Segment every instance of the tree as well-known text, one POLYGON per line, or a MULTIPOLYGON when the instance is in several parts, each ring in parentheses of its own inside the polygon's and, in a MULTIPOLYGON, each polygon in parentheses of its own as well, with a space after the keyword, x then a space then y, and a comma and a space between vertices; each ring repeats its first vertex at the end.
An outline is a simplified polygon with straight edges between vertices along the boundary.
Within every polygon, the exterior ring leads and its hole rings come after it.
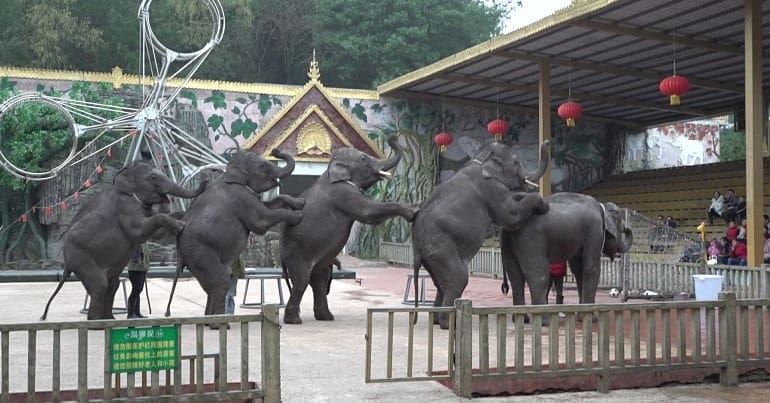
POLYGON ((722 130, 720 134, 720 161, 727 161, 744 160, 746 155, 746 141, 744 132, 739 132, 728 130, 722 130))
POLYGON ((489 39, 499 33, 501 20, 505 13, 504 7, 498 3, 487 6, 483 1, 451 0, 396 0, 364 3, 345 0, 317 0, 314 24, 314 42, 321 54, 324 82, 330 85, 349 87, 368 88, 436 61, 444 57, 489 39))

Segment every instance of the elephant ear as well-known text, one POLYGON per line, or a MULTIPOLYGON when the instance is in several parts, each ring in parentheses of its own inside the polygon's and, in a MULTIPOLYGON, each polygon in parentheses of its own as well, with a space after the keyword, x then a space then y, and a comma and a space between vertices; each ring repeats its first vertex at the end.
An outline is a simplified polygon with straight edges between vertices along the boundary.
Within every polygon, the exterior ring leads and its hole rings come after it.
POLYGON ((605 215, 604 226, 606 231, 616 239, 620 239, 622 231, 622 224, 620 214, 620 208, 615 204, 610 202, 604 204, 605 215))
POLYGON ((113 186, 119 191, 126 194, 130 194, 134 193, 135 187, 132 179, 130 178, 131 174, 131 167, 134 165, 131 162, 130 164, 122 168, 117 172, 113 178, 113 186))
POLYGON ((332 162, 329 167, 328 172, 331 183, 342 181, 349 181, 351 178, 351 173, 350 168, 346 164, 339 162, 332 162))
POLYGON ((224 177, 225 182, 230 183, 236 183, 246 186, 248 183, 249 176, 248 169, 248 155, 242 151, 237 153, 227 165, 224 177))

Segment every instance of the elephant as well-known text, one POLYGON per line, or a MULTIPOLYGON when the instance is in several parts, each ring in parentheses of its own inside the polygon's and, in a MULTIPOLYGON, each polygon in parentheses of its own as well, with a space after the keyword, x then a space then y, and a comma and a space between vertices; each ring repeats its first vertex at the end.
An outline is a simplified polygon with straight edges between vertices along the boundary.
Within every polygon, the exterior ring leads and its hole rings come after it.
POLYGON ((545 198, 550 210, 545 214, 533 216, 516 231, 504 229, 501 234, 501 251, 504 274, 502 292, 508 293, 507 281, 510 277, 514 305, 524 305, 524 282, 528 283, 533 305, 546 304, 550 263, 569 261, 570 268, 575 276, 580 303, 594 303, 600 275, 600 259, 602 254, 614 259, 616 254, 628 252, 633 242, 633 234, 630 228, 626 227, 619 207, 613 203, 600 203, 591 196, 575 193, 564 192, 554 194, 545 198))
POLYGON ((224 314, 231 267, 240 255, 246 244, 250 232, 264 235, 270 227, 282 222, 297 224, 303 218, 299 211, 305 202, 287 195, 281 195, 271 200, 263 201, 260 194, 278 186, 278 179, 288 177, 295 167, 293 156, 274 149, 272 155, 285 161, 286 165, 282 169, 254 152, 242 150, 236 153, 227 165, 225 173, 192 203, 182 219, 189 223, 177 237, 177 275, 174 281, 165 316, 170 316, 170 306, 179 274, 187 267, 207 294, 205 315, 224 314))
POLYGON ((366 190, 381 179, 391 175, 388 171, 396 167, 402 156, 396 136, 391 136, 386 140, 394 152, 390 158, 379 160, 349 146, 333 150, 328 168, 304 194, 305 204, 302 210, 303 218, 299 224, 283 224, 280 232, 281 252, 280 258, 283 269, 288 275, 292 286, 284 314, 284 324, 301 324, 300 303, 307 286, 311 285, 314 295, 314 315, 317 320, 335 320, 327 304, 327 290, 333 261, 340 252, 349 236, 354 220, 367 224, 376 224, 390 217, 400 216, 411 222, 418 209, 396 202, 375 202, 366 195, 366 190))
MULTIPOLYGON (((541 144, 539 165, 532 174, 526 170, 507 146, 496 142, 484 146, 475 157, 467 163, 453 176, 435 188, 428 200, 423 204, 413 224, 414 275, 416 279, 420 266, 424 267, 429 273, 437 290, 434 306, 452 306, 455 299, 460 297, 467 285, 469 277, 468 264, 480 248, 487 234, 488 227, 494 223, 514 231, 533 214, 544 214, 549 207, 537 193, 525 193, 527 183, 534 184, 544 173, 547 167, 549 142, 541 144)), ((448 315, 444 313, 437 318, 441 328, 448 329, 448 315)), ((416 302, 419 288, 415 286, 416 302)))
POLYGON ((154 233, 161 228, 173 233, 179 233, 185 226, 185 222, 166 214, 153 214, 152 205, 169 203, 168 195, 187 198, 195 198, 207 188, 204 180, 196 190, 186 189, 175 183, 160 171, 145 161, 132 161, 115 174, 112 187, 102 192, 80 208, 66 232, 63 245, 64 265, 63 275, 57 287, 47 303, 41 320, 45 320, 51 303, 71 273, 75 273, 86 289, 91 299, 88 311, 88 320, 113 319, 112 308, 115 294, 119 285, 119 276, 129 261, 132 253, 154 233))

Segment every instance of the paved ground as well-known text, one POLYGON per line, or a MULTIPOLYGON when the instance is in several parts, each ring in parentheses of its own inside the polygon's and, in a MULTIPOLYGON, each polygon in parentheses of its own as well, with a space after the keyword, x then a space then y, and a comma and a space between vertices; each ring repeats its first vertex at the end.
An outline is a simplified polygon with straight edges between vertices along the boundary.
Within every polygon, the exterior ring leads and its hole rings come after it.
MULTIPOLYGON (((419 401, 461 401, 450 390, 435 382, 368 384, 364 382, 366 307, 401 307, 406 274, 411 270, 355 260, 346 256, 343 262, 347 269, 355 270, 359 281, 349 280, 334 281, 329 298, 330 306, 337 319, 332 322, 315 321, 312 314, 312 293, 308 291, 302 305, 303 326, 282 326, 281 354, 283 398, 284 402, 357 402, 374 400, 386 402, 419 401)), ((484 401, 511 401, 564 402, 576 400, 602 402, 632 401, 637 402, 737 402, 770 401, 770 383, 752 383, 733 388, 723 388, 718 385, 675 386, 653 389, 621 390, 603 394, 592 392, 547 394, 527 396, 484 398, 484 401)), ((0 284, 0 303, 4 313, 0 319, 0 323, 35 322, 39 317, 45 302, 54 288, 54 283, 0 284)), ((79 283, 67 283, 54 303, 49 316, 50 321, 80 320, 84 317, 76 312, 82 307, 84 293, 79 283)), ((193 316, 202 313, 205 297, 196 281, 180 281, 172 311, 175 316, 193 316)), ((477 305, 498 305, 511 303, 509 298, 499 294, 500 280, 473 276, 466 294, 477 305)), ((153 317, 162 317, 171 284, 169 280, 151 279, 148 284, 153 306, 153 317)), ((26 351, 26 341, 11 342, 11 359, 21 359, 17 371, 11 375, 25 378, 26 359, 19 355, 26 351)), ((276 283, 268 282, 266 293, 269 301, 277 301, 276 283)), ((380 342, 374 346, 375 356, 383 357, 385 347, 380 342)), ((446 359, 437 353, 436 369, 446 368, 446 359)), ((566 298, 568 303, 576 301, 575 291, 568 288, 566 298)), ((618 302, 603 293, 599 293, 598 302, 618 302)), ((405 364, 400 361, 393 363, 396 374, 404 370, 405 364)), ((256 283, 249 294, 250 301, 258 296, 256 283)), ((238 308, 236 314, 254 313, 259 311, 238 308)), ((436 328, 437 346, 443 341, 441 332, 436 328)), ((238 329, 236 325, 228 334, 237 338, 238 329)), ((95 368, 89 370, 89 374, 101 371, 96 360, 95 368)), ((74 366, 63 363, 64 370, 74 371, 74 366)), ((242 280, 239 290, 238 304, 245 284, 242 280)), ((396 337, 396 351, 404 345, 396 337)), ((425 317, 421 320, 417 332, 424 328, 425 317)), ((93 337, 88 343, 98 343, 99 337, 93 337)), ((23 382, 16 387, 12 389, 25 390, 23 382)), ((416 351, 416 362, 423 351, 416 351)), ((428 281, 429 297, 433 288, 428 281)), ((374 367, 382 369, 381 360, 374 367)), ((41 369, 39 379, 46 376, 41 369)), ((397 323, 397 330, 406 326, 397 323)))

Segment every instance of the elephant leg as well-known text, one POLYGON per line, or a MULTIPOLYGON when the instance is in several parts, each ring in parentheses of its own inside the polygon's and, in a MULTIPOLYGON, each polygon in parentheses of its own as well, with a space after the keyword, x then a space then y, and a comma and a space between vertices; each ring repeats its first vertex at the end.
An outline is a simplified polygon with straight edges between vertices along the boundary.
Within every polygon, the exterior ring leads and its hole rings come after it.
POLYGON ((110 278, 107 282, 107 289, 104 296, 105 299, 103 304, 104 308, 102 315, 102 319, 115 319, 113 312, 113 308, 115 295, 120 285, 120 278, 110 278))
POLYGON ((582 285, 584 280, 583 277, 583 260, 582 256, 578 256, 570 259, 569 260, 570 269, 574 275, 575 280, 576 284, 576 288, 578 293, 578 302, 581 303, 583 302, 582 294, 583 296, 583 290, 582 285))
POLYGON ((511 235, 508 231, 502 231, 500 244, 507 246, 502 248, 501 249, 501 256, 502 266, 510 282, 510 287, 513 301, 513 305, 524 305, 525 303, 524 291, 525 283, 524 276, 520 265, 511 245, 512 242, 511 235))
MULTIPOLYGON (((448 252, 429 262, 425 262, 427 270, 431 273, 434 282, 441 291, 441 306, 448 307, 453 307, 455 299, 460 298, 468 283, 468 269, 466 265, 457 253, 451 254, 448 252), (438 271, 434 268, 440 268, 438 271)), ((438 315, 441 329, 449 329, 449 313, 442 313, 438 315)), ((439 299, 437 294, 437 302, 439 299)))
POLYGON ((599 281, 601 266, 600 255, 598 254, 590 256, 586 254, 583 259, 583 280, 580 286, 582 290, 580 303, 591 304, 595 303, 595 298, 599 281))
POLYGON ((98 268, 92 269, 97 271, 91 276, 78 276, 83 284, 90 297, 90 301, 88 309, 87 320, 95 320, 102 319, 104 314, 104 308, 105 295, 108 290, 108 282, 104 273, 98 272, 98 268))
POLYGON ((310 284, 312 288, 314 297, 314 315, 316 320, 327 321, 333 321, 334 317, 328 308, 327 295, 327 287, 331 280, 331 272, 332 266, 317 268, 311 272, 310 280, 310 284))
POLYGON ((289 278, 293 286, 290 291, 290 296, 287 302, 284 312, 284 324, 301 324, 300 311, 300 304, 304 293, 310 281, 310 273, 309 264, 300 257, 293 255, 283 257, 283 261, 286 267, 289 278))
MULTIPOLYGON (((524 261, 520 262, 522 271, 531 295, 532 305, 543 305, 547 304, 547 294, 550 276, 549 269, 549 262, 546 256, 536 253, 531 253, 524 261)), ((548 316, 545 315, 541 317, 541 322, 543 326, 548 325, 548 316)))

